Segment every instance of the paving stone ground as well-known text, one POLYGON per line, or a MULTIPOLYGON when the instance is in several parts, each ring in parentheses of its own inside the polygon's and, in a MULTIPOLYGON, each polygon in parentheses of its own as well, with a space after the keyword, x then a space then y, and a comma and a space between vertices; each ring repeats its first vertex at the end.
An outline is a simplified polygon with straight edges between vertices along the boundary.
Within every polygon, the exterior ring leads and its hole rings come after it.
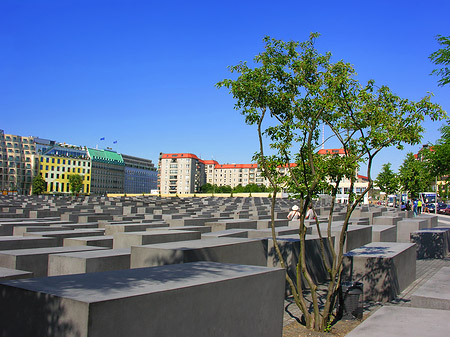
MULTIPOLYGON (((363 320, 367 318, 378 309, 383 306, 410 306, 410 299, 412 294, 443 267, 450 267, 450 255, 443 259, 425 259, 416 261, 416 280, 392 301, 387 303, 365 303, 363 320)), ((305 329, 304 326, 298 323, 301 317, 301 313, 297 306, 289 299, 285 301, 285 311, 283 325, 283 337, 304 337, 309 336, 313 337, 332 336, 344 336, 361 322, 357 320, 351 321, 339 321, 333 329, 331 333, 318 333, 305 329)), ((439 219, 438 226, 450 226, 450 216, 439 215, 439 219)))

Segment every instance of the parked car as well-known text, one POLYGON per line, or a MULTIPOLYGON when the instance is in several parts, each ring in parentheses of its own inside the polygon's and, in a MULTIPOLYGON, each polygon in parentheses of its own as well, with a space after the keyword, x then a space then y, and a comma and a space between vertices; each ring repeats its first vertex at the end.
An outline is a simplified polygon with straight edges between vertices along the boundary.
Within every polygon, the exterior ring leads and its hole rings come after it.
POLYGON ((439 214, 443 214, 450 215, 450 204, 448 205, 445 206, 447 207, 439 209, 439 206, 438 208, 438 212, 439 214))
MULTIPOLYGON (((423 206, 424 210, 426 206, 427 207, 430 213, 435 213, 435 204, 433 203, 428 203, 430 204, 426 204, 424 208, 423 206)), ((437 208, 437 213, 440 213, 440 210, 445 209, 447 206, 448 205, 442 202, 439 202, 437 208)))

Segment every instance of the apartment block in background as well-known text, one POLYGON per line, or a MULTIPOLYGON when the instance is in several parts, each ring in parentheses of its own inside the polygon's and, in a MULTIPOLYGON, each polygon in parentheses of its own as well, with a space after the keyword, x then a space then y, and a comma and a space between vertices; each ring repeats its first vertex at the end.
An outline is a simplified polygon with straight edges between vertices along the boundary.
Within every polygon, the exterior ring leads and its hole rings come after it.
POLYGON ((108 193, 124 193, 124 178, 125 164, 121 154, 110 150, 101 150, 88 148, 89 156, 91 160, 91 194, 105 195, 108 193))
POLYGON ((159 185, 159 189, 162 194, 188 194, 195 193, 200 191, 200 187, 206 183, 205 164, 203 160, 199 159, 196 155, 188 153, 177 153, 165 154, 161 153, 159 160, 159 175, 158 179, 159 185))
POLYGON ((24 194, 31 194, 32 182, 36 170, 35 155, 35 145, 32 137, 25 137, 9 134, 5 134, 3 130, 0 130, 0 178, 1 190, 3 194, 13 193, 24 194))
POLYGON ((153 164, 151 160, 127 155, 121 154, 125 165, 124 172, 124 193, 128 194, 132 194, 149 193, 157 188, 157 171, 153 164))

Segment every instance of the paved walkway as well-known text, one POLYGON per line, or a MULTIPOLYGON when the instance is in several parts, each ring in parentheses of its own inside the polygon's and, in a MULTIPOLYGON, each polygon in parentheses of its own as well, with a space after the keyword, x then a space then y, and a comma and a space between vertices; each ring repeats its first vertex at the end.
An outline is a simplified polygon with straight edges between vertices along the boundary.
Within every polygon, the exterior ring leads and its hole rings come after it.
MULTIPOLYGON (((416 260, 416 280, 392 301, 387 303, 367 303, 364 309, 366 318, 382 306, 401 306, 410 307, 410 300, 412 293, 427 281, 443 267, 450 267, 450 255, 446 259, 436 259, 416 260)), ((284 328, 299 320, 302 315, 296 304, 288 299, 285 302, 285 311, 283 325, 284 328)), ((442 215, 438 215, 438 226, 444 227, 445 226, 450 226, 450 216, 442 215)), ((287 327, 283 332, 283 337, 298 337, 299 334, 287 327)))

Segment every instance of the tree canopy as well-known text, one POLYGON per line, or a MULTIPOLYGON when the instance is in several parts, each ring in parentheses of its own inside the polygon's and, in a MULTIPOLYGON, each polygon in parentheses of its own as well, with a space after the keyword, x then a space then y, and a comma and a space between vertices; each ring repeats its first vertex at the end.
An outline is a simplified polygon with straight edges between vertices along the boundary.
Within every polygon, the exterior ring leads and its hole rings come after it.
POLYGON ((83 181, 84 177, 82 175, 76 174, 70 174, 68 176, 70 187, 70 192, 71 190, 72 194, 76 194, 81 192, 83 187, 83 181))
POLYGON ((399 169, 399 177, 400 183, 405 191, 408 191, 412 198, 417 198, 420 192, 428 191, 433 180, 433 176, 428 168, 428 164, 426 161, 418 160, 412 153, 408 153, 403 163, 399 169))
POLYGON ((399 181, 397 175, 392 171, 391 167, 391 163, 387 163, 382 165, 382 169, 380 173, 378 175, 375 181, 375 185, 379 187, 381 191, 386 193, 387 194, 393 194, 399 191, 399 181))
POLYGON ((450 36, 446 37, 447 36, 437 35, 436 39, 442 47, 433 53, 429 56, 430 60, 437 66, 441 66, 438 68, 433 70, 431 74, 437 75, 441 79, 437 82, 439 86, 444 86, 450 84, 450 71, 449 67, 450 63, 450 36))
POLYGON ((33 178, 32 183, 32 193, 38 195, 46 192, 47 187, 46 182, 42 176, 41 174, 38 174, 33 178))
MULTIPOLYGON (((319 302, 317 286, 306 267, 305 249, 301 249, 298 259, 297 272, 294 280, 288 273, 286 277, 296 303, 303 313, 307 327, 323 331, 330 320, 341 279, 344 243, 351 213, 372 186, 371 170, 374 157, 384 148, 391 146, 402 148, 403 144, 416 144, 420 141, 423 130, 421 123, 427 115, 434 120, 446 115, 439 105, 431 102, 431 94, 416 102, 395 95, 387 86, 376 86, 373 80, 361 85, 356 78, 356 73, 351 64, 341 61, 331 63, 331 53, 321 54, 315 49, 315 39, 320 35, 314 32, 307 41, 300 43, 293 41, 285 42, 268 37, 264 39, 266 50, 256 56, 252 68, 245 61, 229 68, 231 72, 237 74, 237 78, 223 80, 216 86, 228 88, 235 100, 235 108, 244 115, 246 124, 256 126, 260 149, 254 155, 274 191, 272 198, 272 238, 281 266, 287 267, 278 245, 274 225, 274 211, 276 200, 276 192, 282 186, 299 197, 301 215, 299 225, 300 247, 305 247, 306 226, 305 221, 306 212, 314 196, 326 190, 332 195, 326 242, 320 240, 322 261, 326 267, 330 278, 323 307, 319 302), (340 235, 336 239, 337 251, 331 237, 331 224, 339 184, 346 179, 350 181, 350 192, 347 213, 340 235), (331 130, 331 136, 341 150, 337 153, 323 153, 318 151, 322 145, 320 138, 323 124, 331 130), (368 188, 360 195, 356 196, 353 190, 359 166, 363 162, 367 163, 368 188), (311 307, 303 294, 305 288, 311 289, 311 307), (325 243, 333 257, 331 263, 325 256, 325 243)), ((316 218, 316 228, 321 236, 319 223, 316 218)))

